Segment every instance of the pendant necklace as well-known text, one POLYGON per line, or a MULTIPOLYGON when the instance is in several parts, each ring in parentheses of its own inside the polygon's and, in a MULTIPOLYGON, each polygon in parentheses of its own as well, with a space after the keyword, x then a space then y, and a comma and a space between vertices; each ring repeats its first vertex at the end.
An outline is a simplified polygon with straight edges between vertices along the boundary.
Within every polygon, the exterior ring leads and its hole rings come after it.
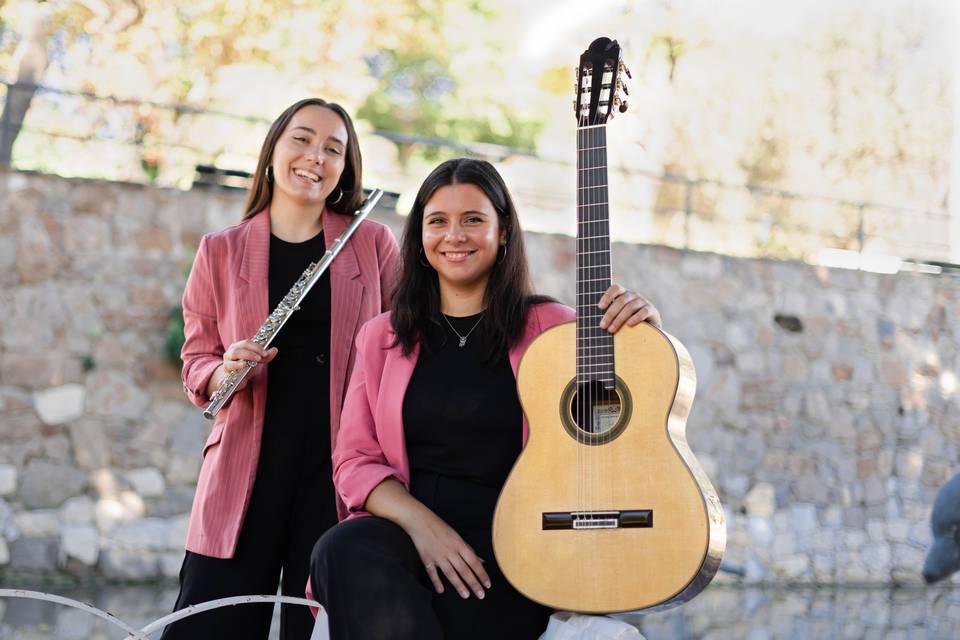
POLYGON ((461 335, 454 327, 445 314, 441 313, 441 315, 449 327, 459 339, 458 347, 462 349, 465 345, 469 336, 477 327, 482 319, 483 315, 481 313, 481 316, 473 326, 465 335, 461 335))

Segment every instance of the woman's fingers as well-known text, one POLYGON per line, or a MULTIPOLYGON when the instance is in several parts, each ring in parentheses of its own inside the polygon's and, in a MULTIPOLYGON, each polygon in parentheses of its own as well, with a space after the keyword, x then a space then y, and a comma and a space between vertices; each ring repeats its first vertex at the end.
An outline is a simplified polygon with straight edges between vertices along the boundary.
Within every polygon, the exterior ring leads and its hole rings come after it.
POLYGON ((647 322, 658 328, 662 328, 662 322, 659 313, 654 306, 648 303, 643 306, 627 319, 627 325, 634 326, 643 322, 647 322))
POLYGON ((435 591, 439 594, 445 591, 436 566, 434 563, 426 563, 425 568, 429 578, 433 584, 435 591))
POLYGON ((605 291, 598 303, 598 307, 602 310, 607 308, 616 298, 627 291, 624 287, 618 284, 614 283, 605 291))
POLYGON ((626 324, 633 326, 645 321, 650 323, 659 328, 663 325, 659 312, 653 304, 644 297, 617 284, 612 284, 601 297, 598 307, 605 312, 599 324, 601 328, 607 329, 610 333, 614 333, 626 324))
POLYGON ((612 333, 616 332, 622 325, 637 309, 639 297, 636 293, 629 291, 624 291, 615 297, 613 301, 607 306, 606 311, 599 324, 600 327, 606 329, 612 333))
MULTIPOLYGON (((457 572, 462 580, 478 598, 483 599, 485 594, 483 588, 473 567, 467 563, 462 556, 451 558, 451 564, 457 572)), ((465 593, 461 591, 461 597, 465 593)), ((470 592, 467 592, 467 598, 470 592)))
POLYGON ((443 573, 462 598, 467 599, 470 595, 470 591, 464 583, 457 569, 451 560, 443 559, 438 563, 443 573))
POLYGON ((460 555, 483 586, 490 589, 491 582, 483 564, 483 560, 477 556, 469 546, 465 544, 465 550, 461 551, 460 555))

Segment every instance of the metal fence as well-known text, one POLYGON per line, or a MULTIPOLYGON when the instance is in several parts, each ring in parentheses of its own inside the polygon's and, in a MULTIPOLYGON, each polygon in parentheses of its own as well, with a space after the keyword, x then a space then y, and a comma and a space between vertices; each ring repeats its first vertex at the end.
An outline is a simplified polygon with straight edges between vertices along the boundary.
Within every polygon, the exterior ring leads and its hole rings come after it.
MULTIPOLYGON (((801 259, 840 266, 897 270, 906 261, 930 265, 928 272, 951 266, 951 218, 946 210, 933 211, 799 193, 758 185, 743 185, 667 173, 610 168, 612 211, 630 211, 629 218, 614 226, 613 238, 735 255, 801 259)), ((25 122, 19 123, 6 107, 0 120, 0 135, 19 132, 10 164, 13 168, 70 176, 146 183, 189 189, 198 182, 245 188, 270 119, 184 105, 104 96, 37 85, 0 82, 5 96, 33 95, 25 122)), ((399 193, 417 189, 423 166, 411 167, 407 160, 418 151, 431 158, 460 155, 485 158, 506 165, 520 161, 531 170, 525 175, 551 177, 510 181, 522 205, 525 229, 572 232, 573 189, 557 188, 573 175, 571 163, 538 157, 531 151, 484 143, 465 143, 398 132, 375 130, 364 133, 365 174, 370 182, 399 193), (371 147, 381 152, 386 142, 394 153, 370 152, 371 147)))

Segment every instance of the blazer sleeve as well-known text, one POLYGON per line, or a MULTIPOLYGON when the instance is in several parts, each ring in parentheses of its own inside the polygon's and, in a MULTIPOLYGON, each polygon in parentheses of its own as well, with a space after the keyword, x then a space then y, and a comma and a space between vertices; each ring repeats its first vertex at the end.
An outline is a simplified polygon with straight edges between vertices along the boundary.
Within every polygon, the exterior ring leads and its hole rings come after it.
POLYGON ((379 394, 379 384, 386 352, 381 345, 382 340, 376 327, 371 331, 371 321, 361 328, 356 339, 357 359, 348 386, 341 415, 341 425, 333 454, 334 484, 341 499, 351 513, 363 511, 366 499, 376 486, 389 477, 398 477, 397 471, 389 464, 379 441, 377 433, 375 411, 379 394))
POLYGON ((385 311, 391 308, 393 297, 400 273, 401 264, 398 244, 391 230, 387 227, 383 226, 377 243, 378 249, 380 272, 381 309, 385 311))
POLYGON ((201 241, 185 289, 182 301, 185 339, 181 352, 183 385, 190 401, 199 407, 205 407, 209 402, 206 390, 210 377, 222 361, 224 349, 219 336, 215 288, 210 268, 211 260, 208 240, 205 236, 201 241))

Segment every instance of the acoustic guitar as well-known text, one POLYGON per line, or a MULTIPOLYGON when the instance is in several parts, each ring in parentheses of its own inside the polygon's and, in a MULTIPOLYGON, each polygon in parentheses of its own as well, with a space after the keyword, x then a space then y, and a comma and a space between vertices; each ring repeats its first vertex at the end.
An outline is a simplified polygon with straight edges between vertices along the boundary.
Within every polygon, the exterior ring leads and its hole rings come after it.
POLYGON ((692 360, 680 341, 647 323, 621 329, 615 336, 597 326, 603 314, 595 305, 611 283, 606 126, 614 108, 626 109, 622 74, 629 76, 616 41, 599 37, 581 56, 577 74, 575 109, 577 120, 577 180, 576 321, 551 328, 536 339, 523 356, 516 380, 531 434, 499 497, 492 529, 495 555, 507 579, 528 598, 557 609, 594 613, 607 613, 668 608, 690 600, 707 586, 719 567, 726 540, 725 517, 716 492, 688 446, 685 431, 696 383, 692 360))

